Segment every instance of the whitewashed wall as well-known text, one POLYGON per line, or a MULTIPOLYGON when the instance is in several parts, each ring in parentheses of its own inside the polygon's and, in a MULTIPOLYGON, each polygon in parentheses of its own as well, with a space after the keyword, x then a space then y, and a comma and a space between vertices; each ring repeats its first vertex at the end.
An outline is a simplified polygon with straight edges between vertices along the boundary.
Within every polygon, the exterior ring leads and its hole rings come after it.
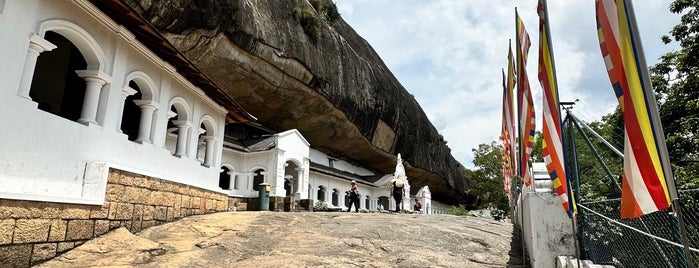
POLYGON ((175 97, 180 97, 187 101, 194 130, 198 129, 200 119, 205 115, 211 116, 218 125, 214 155, 221 155, 225 111, 177 73, 174 68, 157 57, 136 40, 127 30, 116 24, 86 1, 48 1, 27 0, 5 2, 0 23, 0 71, 0 99, 4 100, 0 108, 0 122, 4 130, 0 134, 0 192, 0 198, 52 201, 93 204, 99 204, 103 202, 108 167, 112 167, 217 191, 220 159, 214 159, 213 167, 204 167, 196 158, 197 135, 190 135, 188 155, 182 158, 174 157, 165 148, 166 113, 169 109, 169 101, 175 97), (43 35, 42 28, 48 21, 63 22, 85 33, 94 41, 92 45, 76 44, 81 50, 85 47, 93 50, 99 62, 98 69, 111 77, 111 82, 103 87, 97 117, 97 125, 86 125, 71 121, 37 109, 37 103, 18 96, 21 76, 28 71, 33 73, 33 69, 24 70, 29 44, 29 38, 34 34, 43 35), (122 90, 128 83, 126 76, 135 71, 143 71, 152 80, 158 108, 152 134, 152 143, 139 144, 128 140, 126 135, 121 133, 119 122, 123 107, 122 90))

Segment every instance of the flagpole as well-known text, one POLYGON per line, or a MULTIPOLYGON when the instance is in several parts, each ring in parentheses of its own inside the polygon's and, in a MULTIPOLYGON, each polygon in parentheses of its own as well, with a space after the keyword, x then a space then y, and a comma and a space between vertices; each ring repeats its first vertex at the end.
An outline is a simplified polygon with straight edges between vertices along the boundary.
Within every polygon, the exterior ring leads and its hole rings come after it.
MULTIPOLYGON (((564 187, 568 195, 568 207, 564 208, 569 216, 572 227, 572 233, 575 250, 575 255, 577 262, 579 268, 580 266, 581 251, 579 245, 576 216, 576 197, 570 186, 571 180, 574 176, 578 180, 577 156, 575 152, 572 123, 567 133, 572 141, 567 145, 573 150, 571 162, 572 166, 568 164, 565 151, 562 154, 563 158, 561 163, 564 173, 565 184, 559 187, 564 187)), ((551 88, 549 89, 542 85, 544 90, 552 90, 556 93, 553 96, 554 107, 549 107, 550 113, 552 109, 556 109, 558 118, 556 118, 558 126, 556 126, 561 132, 561 146, 564 151, 566 147, 563 130, 564 130, 559 96, 553 45, 551 37, 551 30, 549 18, 548 5, 546 0, 540 0, 539 3, 538 12, 543 12, 543 14, 539 13, 540 20, 543 20, 543 29, 540 29, 540 35, 545 33, 545 45, 548 51, 547 55, 550 60, 550 67, 552 74, 551 88)), ((542 48, 544 44, 539 43, 540 53, 539 58, 544 54, 542 48)), ((544 38, 539 37, 542 42, 544 38)), ((546 115, 546 110, 542 114, 546 115)), ((544 98, 546 102, 546 94, 544 98)))
POLYGON ((656 125, 653 129, 655 136, 659 141, 657 144, 669 194, 672 202, 672 207, 677 218, 680 230, 685 257, 688 267, 695 268, 693 261, 692 256, 689 250, 689 246, 686 229, 681 208, 670 161, 667 147, 664 139, 665 137, 660 118, 655 97, 647 67, 645 56, 639 34, 632 1, 628 0, 624 0, 624 4, 628 11, 629 25, 632 29, 631 34, 633 39, 638 40, 636 43, 639 56, 638 60, 642 68, 641 69, 643 84, 648 85, 644 89, 644 93, 648 98, 652 98, 653 102, 648 105, 649 112, 652 120, 656 125))
POLYGON ((516 144, 516 135, 518 135, 518 131, 516 134, 514 131, 515 125, 517 121, 514 117, 515 113, 513 95, 512 91, 516 82, 514 71, 514 66, 509 66, 513 64, 512 59, 511 39, 508 39, 508 46, 509 49, 508 54, 508 67, 507 88, 510 98, 509 109, 510 107, 510 122, 507 123, 511 126, 510 145, 510 156, 513 162, 512 167, 512 171, 513 177, 517 174, 518 170, 518 163, 517 150, 512 145, 516 144))
POLYGON ((521 120, 521 103, 522 103, 520 91, 521 83, 520 79, 521 57, 521 43, 520 45, 518 14, 517 7, 515 7, 515 38, 516 36, 515 61, 516 64, 515 68, 517 105, 517 117, 516 121, 520 123, 517 124, 517 149, 516 156, 517 160, 516 162, 518 166, 517 169, 518 173, 517 174, 520 179, 522 179, 523 184, 522 189, 524 189, 524 178, 521 176, 524 163, 523 164, 521 160, 522 144, 522 128, 520 120, 521 120))

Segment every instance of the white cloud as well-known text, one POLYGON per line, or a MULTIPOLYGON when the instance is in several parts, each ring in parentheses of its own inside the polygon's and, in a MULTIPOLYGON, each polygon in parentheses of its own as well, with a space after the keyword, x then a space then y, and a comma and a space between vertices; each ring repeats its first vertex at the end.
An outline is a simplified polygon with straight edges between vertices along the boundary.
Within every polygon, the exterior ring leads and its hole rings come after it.
MULTIPOLYGON (((536 12, 537 0, 454 1, 450 0, 419 1, 415 0, 336 0, 341 16, 374 48, 405 88, 414 95, 433 124, 444 136, 455 158, 468 167, 472 166, 472 149, 481 144, 496 140, 501 126, 501 69, 507 66, 508 39, 513 39, 514 50, 514 9, 516 5, 532 40, 527 69, 538 112, 541 108, 541 90, 537 79, 538 57, 538 18, 536 12)), ((587 120, 595 120, 612 111, 616 104, 599 51, 593 1, 549 1, 549 13, 551 17, 552 39, 561 101, 581 100, 580 110, 587 120)), ((644 0, 635 7, 642 39, 649 65, 655 63, 661 55, 673 48, 662 44, 659 38, 680 21, 678 16, 667 11, 671 0, 644 0)))

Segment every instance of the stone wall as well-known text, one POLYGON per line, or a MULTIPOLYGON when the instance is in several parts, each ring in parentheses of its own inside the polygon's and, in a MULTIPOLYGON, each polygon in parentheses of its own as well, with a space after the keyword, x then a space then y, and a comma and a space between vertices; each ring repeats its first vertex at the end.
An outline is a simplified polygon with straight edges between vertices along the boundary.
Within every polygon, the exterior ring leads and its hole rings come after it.
POLYGON ((125 227, 134 233, 151 226, 173 221, 186 216, 226 211, 234 207, 247 211, 246 204, 234 199, 229 200, 228 195, 119 170, 111 169, 109 173, 105 204, 101 206, 0 199, 0 267, 27 267, 55 257, 93 238, 120 227, 125 227))

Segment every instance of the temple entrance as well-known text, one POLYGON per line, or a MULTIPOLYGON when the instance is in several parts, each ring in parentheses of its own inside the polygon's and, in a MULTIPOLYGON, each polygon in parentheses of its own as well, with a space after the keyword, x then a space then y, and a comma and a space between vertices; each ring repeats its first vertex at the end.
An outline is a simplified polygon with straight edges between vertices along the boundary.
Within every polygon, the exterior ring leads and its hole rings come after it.
POLYGON ((383 206, 384 210, 389 210, 389 198, 386 196, 382 196, 378 198, 378 202, 377 207, 379 203, 380 204, 383 206))

